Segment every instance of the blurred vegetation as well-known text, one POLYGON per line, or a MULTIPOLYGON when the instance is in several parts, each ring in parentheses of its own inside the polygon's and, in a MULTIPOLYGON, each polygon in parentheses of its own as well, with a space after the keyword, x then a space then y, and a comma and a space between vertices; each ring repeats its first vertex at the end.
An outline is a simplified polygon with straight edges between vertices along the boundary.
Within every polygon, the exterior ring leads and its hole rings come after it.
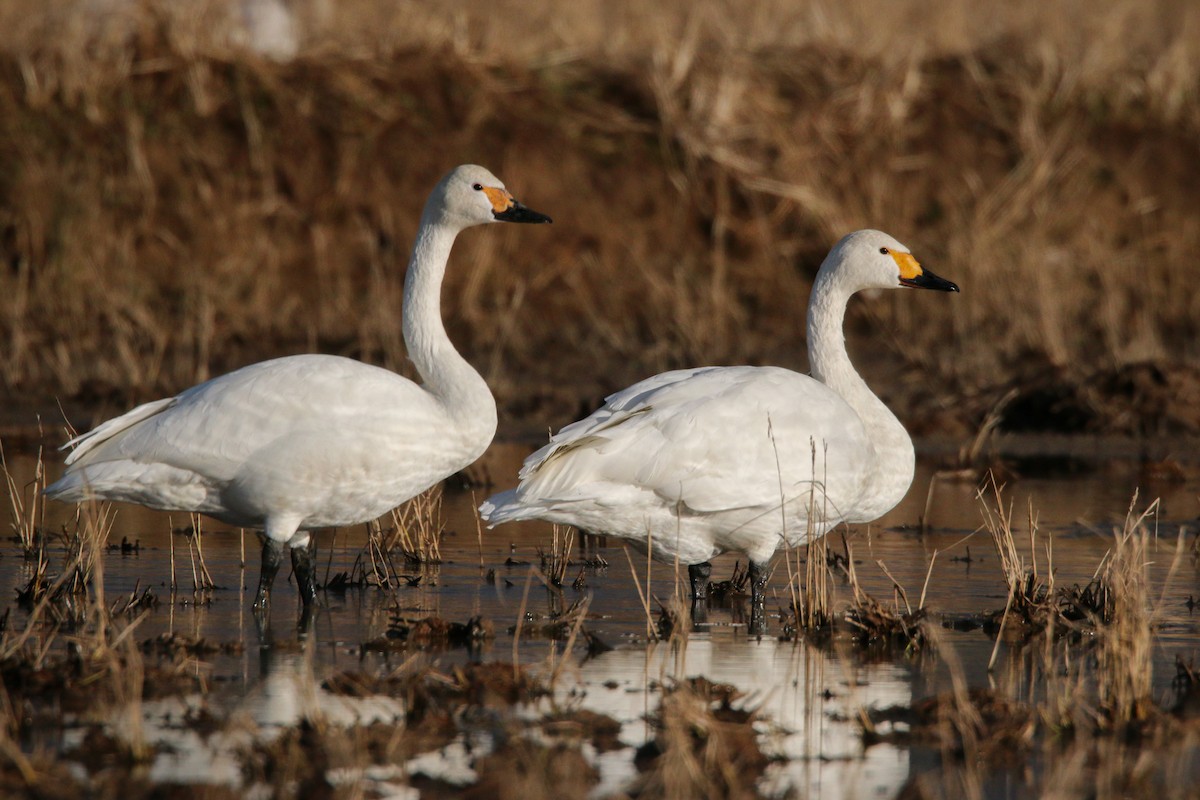
POLYGON ((451 336, 494 387, 504 431, 558 427, 616 389, 661 369, 705 363, 773 363, 806 370, 803 317, 812 276, 833 241, 856 227, 882 228, 908 244, 927 267, 963 286, 961 296, 892 292, 851 304, 851 351, 867 378, 916 433, 965 435, 1013 388, 1002 429, 1164 434, 1200 431, 1200 101, 1200 8, 1184 0, 979 4, 952 2, 515 2, 295 1, 291 44, 266 56, 227 3, 196 0, 99 3, 13 0, 0 8, 0 385, 9 406, 42 407, 54 399, 104 415, 264 357, 307 351, 335 352, 404 370, 398 321, 402 275, 421 206, 438 177, 458 162, 479 162, 498 174, 521 201, 556 218, 552 228, 469 231, 456 247, 442 302, 451 336))

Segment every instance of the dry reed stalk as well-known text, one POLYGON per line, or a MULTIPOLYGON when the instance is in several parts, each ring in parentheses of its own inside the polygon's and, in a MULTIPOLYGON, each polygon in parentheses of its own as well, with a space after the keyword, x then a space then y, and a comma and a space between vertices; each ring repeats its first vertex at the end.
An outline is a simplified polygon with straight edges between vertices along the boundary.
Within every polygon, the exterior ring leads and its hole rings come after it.
MULTIPOLYGON (((814 529, 823 528, 824 520, 828 519, 828 499, 824 492, 824 482, 814 481, 810 485, 806 511, 808 523, 804 577, 801 584, 798 566, 801 560, 797 554, 796 561, 797 568, 794 572, 790 551, 785 561, 789 574, 789 591, 793 604, 793 613, 798 629, 811 633, 829 630, 833 622, 832 607, 832 592, 829 579, 831 571, 828 553, 827 534, 814 537, 814 529), (817 497, 818 487, 820 487, 821 499, 819 509, 817 497)), ((815 476, 817 467, 816 441, 811 444, 811 469, 815 476)), ((782 477, 780 477, 780 493, 783 497, 782 477)), ((786 514, 781 510, 785 520, 784 532, 786 536, 786 514)))
POLYGON ((654 629, 655 634, 652 641, 664 641, 678 660, 682 661, 686 660, 686 647, 693 625, 692 606, 681 591, 676 590, 669 594, 665 603, 655 595, 653 599, 660 606, 654 629))
MULTIPOLYGON (((989 471, 987 483, 991 490, 992 500, 990 504, 985 499, 986 486, 976 494, 981 504, 984 526, 990 535, 1010 597, 1008 606, 1017 610, 1025 621, 1040 625, 1042 616, 1052 613, 1051 602, 1055 595, 1053 572, 1048 570, 1044 580, 1040 577, 1037 565, 1038 547, 1038 523, 1031 501, 1027 519, 1029 542, 1029 563, 1022 557, 1016 542, 1011 504, 1006 506, 1003 499, 1003 486, 996 481, 994 474, 989 471)), ((1046 556, 1048 564, 1053 565, 1052 537, 1046 537, 1046 556)))
MULTIPOLYGON (((62 594, 69 594, 68 583, 75 581, 84 553, 82 549, 68 550, 63 570, 49 586, 44 586, 35 600, 35 604, 29 614, 24 629, 21 634, 10 640, 7 634, 0 642, 0 658, 8 658, 21 651, 29 640, 41 625, 42 617, 52 604, 58 602, 62 594)), ((44 652, 48 650, 57 630, 57 625, 54 632, 46 640, 44 652)), ((43 553, 39 558, 45 557, 43 553)))
POLYGON ((383 552, 390 552, 397 548, 408 562, 419 564, 439 564, 441 560, 440 546, 444 528, 444 520, 442 514, 442 485, 438 484, 425 492, 421 493, 391 512, 393 527, 389 537, 383 547, 383 552))
POLYGON ((561 588, 564 584, 567 571, 571 563, 570 558, 575 536, 575 528, 553 524, 552 529, 552 539, 550 552, 546 552, 539 546, 537 550, 541 564, 541 571, 551 586, 561 588))
MULTIPOLYGON (((394 583, 392 578, 395 574, 395 569, 390 560, 389 551, 384 545, 382 530, 378 520, 367 523, 367 558, 370 563, 370 571, 369 575, 363 570, 362 581, 367 584, 371 584, 384 588, 390 588, 394 583)), ((360 553, 359 559, 363 558, 360 553)))
POLYGON ((24 555, 28 559, 40 548, 41 532, 44 528, 45 502, 42 493, 46 485, 46 477, 42 454, 42 447, 38 446, 33 478, 22 487, 17 485, 16 479, 8 467, 2 441, 0 441, 0 471, 3 471, 10 501, 11 525, 24 555))
POLYGON ((472 512, 474 517, 477 537, 477 550, 479 558, 479 566, 480 574, 483 575, 485 570, 482 541, 483 536, 482 529, 482 519, 479 512, 479 505, 473 489, 471 493, 472 500, 471 504, 472 512))
POLYGON ((398 574, 389 556, 382 549, 382 533, 377 519, 364 524, 366 539, 364 546, 356 555, 349 572, 343 571, 329 577, 329 568, 327 564, 325 587, 330 590, 343 591, 347 586, 391 588, 398 584, 398 574))
POLYGON ((213 580, 205 562, 202 545, 203 529, 202 530, 203 516, 197 513, 191 513, 190 517, 189 554, 191 559, 193 543, 195 548, 195 553, 199 568, 197 574, 196 563, 193 564, 193 591, 207 591, 217 587, 213 580))
POLYGON ((983 489, 979 493, 984 516, 984 524, 991 537, 1010 596, 1015 595, 1027 576, 1024 563, 1017 548, 1013 533, 1011 504, 1006 507, 1002 500, 1002 487, 996 481, 994 474, 989 471, 988 480, 993 496, 993 503, 990 507, 983 499, 983 489))
POLYGON ((75 553, 71 561, 76 566, 68 569, 70 580, 68 585, 71 608, 81 621, 91 621, 95 630, 93 639, 104 652, 107 640, 107 630, 110 620, 106 599, 104 576, 104 560, 105 546, 115 520, 115 511, 110 503, 87 502, 80 505, 77 526, 71 537, 67 554, 75 553))
POLYGON ((174 528, 172 520, 168 515, 168 536, 169 550, 170 572, 171 577, 170 582, 171 605, 174 606, 174 597, 177 591, 178 584, 177 579, 174 540, 173 532, 174 528))
MULTIPOLYGON (((851 546, 843 537, 847 581, 853 593, 850 607, 836 619, 849 625, 854 640, 862 646, 882 645, 888 647, 902 645, 905 653, 914 653, 921 650, 931 641, 925 623, 924 588, 916 610, 911 607, 905 589, 895 578, 882 561, 875 562, 892 583, 894 596, 891 608, 878 601, 861 587, 851 546), (904 611, 898 607, 901 599, 905 605, 904 611)), ((932 559, 924 582, 927 588, 933 565, 932 559)))
MULTIPOLYGON (((1107 602, 1100 621, 1097 672, 1099 706, 1108 716, 1112 724, 1121 725, 1144 719, 1156 710, 1151 693, 1153 669, 1153 608, 1148 570, 1155 538, 1146 521, 1157 516, 1158 504, 1157 500, 1139 515, 1134 512, 1136 492, 1122 527, 1114 532, 1113 545, 1099 581, 1106 589, 1107 602)), ((1180 563, 1177 551, 1175 564, 1180 563)))
POLYGON ((623 551, 629 564, 636 591, 644 612, 647 642, 657 640, 656 629, 650 606, 650 600, 649 571, 647 575, 646 587, 644 591, 639 577, 629 552, 628 546, 623 546, 623 551))

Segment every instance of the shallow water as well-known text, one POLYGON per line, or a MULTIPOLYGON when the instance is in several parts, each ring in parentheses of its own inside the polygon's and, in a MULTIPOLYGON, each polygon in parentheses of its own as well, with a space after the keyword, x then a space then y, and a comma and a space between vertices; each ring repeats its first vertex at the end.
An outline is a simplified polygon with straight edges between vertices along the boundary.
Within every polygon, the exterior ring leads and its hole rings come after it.
MULTIPOLYGON (((602 777, 593 797, 620 792, 635 773, 634 751, 652 733, 645 717, 657 707, 663 681, 697 675, 742 689, 741 705, 759 708, 762 746, 778 757, 758 787, 764 794, 833 797, 892 797, 930 762, 911 749, 886 743, 865 747, 857 719, 859 709, 904 705, 946 689, 953 661, 971 687, 1020 679, 1024 663, 1019 651, 1000 645, 996 671, 988 673, 996 642, 979 631, 942 630, 940 648, 952 657, 866 659, 851 648, 782 641, 778 609, 788 601, 787 568, 780 557, 770 584, 770 636, 748 635, 744 607, 712 608, 708 624, 691 633, 684 648, 646 644, 646 616, 630 569, 645 583, 646 557, 623 549, 617 540, 589 537, 579 544, 607 561, 608 567, 570 567, 567 584, 581 573, 586 586, 550 591, 536 575, 537 548, 549 548, 549 525, 517 524, 479 533, 473 509, 488 491, 503 488, 529 447, 496 444, 472 474, 496 478, 495 489, 446 488, 443 505, 446 528, 441 566, 428 570, 418 587, 357 589, 326 594, 309 638, 297 640, 294 587, 280 573, 271 618, 261 626, 247 606, 257 579, 258 542, 254 535, 204 521, 204 559, 219 589, 200 595, 191 592, 193 567, 186 536, 169 533, 189 520, 132 507, 119 506, 109 542, 137 541, 137 553, 109 552, 104 563, 108 601, 151 587, 161 602, 139 625, 138 641, 176 632, 243 646, 236 652, 207 656, 194 667, 206 675, 208 694, 145 703, 142 712, 148 740, 166 745, 149 768, 150 780, 241 786, 236 757, 240 736, 269 736, 309 715, 346 725, 403 720, 404 707, 388 697, 361 701, 333 695, 319 687, 326 675, 342 671, 387 672, 410 655, 363 652, 362 643, 384 635, 393 614, 463 621, 479 614, 493 621, 497 636, 478 651, 448 650, 420 656, 442 664, 499 660, 558 666, 555 702, 599 711, 620 721, 622 749, 589 755, 602 777), (546 614, 585 599, 589 602, 588 630, 616 649, 593 658, 564 657, 562 645, 535 635, 546 614), (246 730, 200 740, 182 721, 200 705, 218 718, 247 717, 254 723, 246 730), (516 642, 509 631, 524 615, 524 635, 516 642), (179 591, 170 592, 172 557, 179 591)), ((1200 610, 1189 609, 1188 596, 1200 594, 1195 560, 1183 559, 1170 572, 1181 528, 1191 548, 1198 506, 1193 475, 1161 475, 1130 462, 1040 461, 1018 465, 1023 474, 1005 489, 1028 558, 1027 519, 1032 505, 1042 537, 1053 536, 1053 571, 1060 586, 1090 581, 1138 492, 1137 511, 1157 498, 1157 543, 1150 572, 1158 601, 1154 678, 1155 697, 1169 694, 1176 656, 1195 660, 1200 653, 1200 610)), ((1003 609, 1007 591, 987 532, 980 532, 981 507, 975 482, 933 477, 932 465, 923 460, 908 499, 879 522, 846 534, 862 587, 881 600, 892 600, 894 588, 878 562, 882 562, 915 606, 929 574, 926 603, 934 618, 1003 609), (916 529, 928 509, 927 531, 916 529)), ((464 785, 473 781, 470 760, 491 745, 465 735, 462 741, 414 759, 402 770, 464 785)), ((364 548, 365 529, 322 533, 318 558, 326 575, 349 570, 364 548)), ((15 544, 7 544, 0 562, 0 594, 12 608, 11 628, 23 628, 24 615, 11 600, 29 576, 15 544)), ((67 750, 82 733, 68 729, 36 731, 26 746, 67 750)), ((677 587, 673 568, 654 564, 648 593, 665 601, 677 587)), ((20 483, 30 478, 34 462, 29 454, 8 454, 9 468, 20 483)), ((383 794, 403 775, 353 776, 383 794)), ((45 525, 54 530, 70 516, 71 508, 50 504, 45 525)), ((1020 787, 999 779, 985 793, 997 797, 1020 796, 1020 787)), ((728 578, 735 557, 714 559, 713 580, 728 578)), ((834 604, 848 601, 848 589, 837 586, 834 604)))

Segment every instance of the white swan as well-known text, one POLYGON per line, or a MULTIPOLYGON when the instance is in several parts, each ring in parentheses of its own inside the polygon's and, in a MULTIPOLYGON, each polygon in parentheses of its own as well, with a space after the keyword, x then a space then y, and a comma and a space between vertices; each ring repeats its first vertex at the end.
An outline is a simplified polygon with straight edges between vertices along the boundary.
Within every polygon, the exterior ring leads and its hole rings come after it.
POLYGON ((495 402, 482 376, 457 352, 444 330, 440 310, 440 288, 453 241, 468 226, 499 221, 537 223, 551 220, 517 203, 499 180, 482 167, 467 165, 452 170, 436 185, 425 206, 407 270, 403 299, 403 333, 409 356, 425 384, 419 385, 393 372, 350 359, 325 355, 297 355, 254 364, 190 388, 177 396, 144 404, 72 440, 67 472, 45 492, 55 499, 78 502, 93 498, 130 502, 161 510, 201 512, 233 525, 264 528, 261 577, 254 607, 266 607, 285 543, 289 548, 305 609, 315 597, 312 555, 308 546, 311 529, 358 524, 375 518, 473 462, 492 441, 497 421, 495 402))
POLYGON ((832 250, 817 273, 808 308, 808 351, 812 377, 775 367, 711 367, 664 372, 607 397, 604 406, 585 419, 567 426, 524 462, 517 488, 490 497, 479 509, 489 526, 515 520, 539 519, 627 539, 663 561, 688 564, 694 598, 704 597, 713 555, 733 550, 747 555, 754 601, 760 605, 767 564, 780 543, 795 545, 822 535, 840 522, 871 522, 896 505, 908 490, 914 473, 914 447, 903 426, 862 380, 847 357, 842 325, 849 296, 863 289, 907 286, 957 292, 958 286, 923 269, 905 246, 882 232, 866 230, 848 234, 832 250))

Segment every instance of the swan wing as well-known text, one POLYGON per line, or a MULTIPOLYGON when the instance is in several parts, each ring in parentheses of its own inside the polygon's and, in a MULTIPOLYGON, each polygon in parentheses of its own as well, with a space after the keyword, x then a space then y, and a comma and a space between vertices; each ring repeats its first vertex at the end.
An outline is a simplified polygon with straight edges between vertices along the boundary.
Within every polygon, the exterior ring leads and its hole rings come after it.
POLYGON ((860 418, 833 390, 808 377, 780 368, 720 367, 668 372, 643 381, 609 397, 604 406, 585 419, 568 426, 525 462, 516 496, 521 503, 630 502, 633 494, 651 492, 659 503, 678 504, 684 510, 702 514, 740 508, 778 506, 782 497, 791 501, 816 486, 839 502, 851 503, 861 484, 862 464, 871 450, 860 418))
POLYGON ((263 451, 301 432, 328 438, 340 448, 370 445, 383 435, 416 434, 433 424, 438 411, 425 392, 409 380, 389 371, 336 356, 307 355, 288 357, 254 364, 193 387, 175 397, 142 405, 76 439, 68 462, 75 468, 115 461, 167 465, 218 481, 230 479, 263 451))
POLYGON ((179 397, 171 397, 145 403, 118 417, 108 420, 89 431, 73 438, 59 449, 71 449, 64 462, 68 466, 78 461, 97 446, 144 421, 167 410, 179 401, 179 397))

